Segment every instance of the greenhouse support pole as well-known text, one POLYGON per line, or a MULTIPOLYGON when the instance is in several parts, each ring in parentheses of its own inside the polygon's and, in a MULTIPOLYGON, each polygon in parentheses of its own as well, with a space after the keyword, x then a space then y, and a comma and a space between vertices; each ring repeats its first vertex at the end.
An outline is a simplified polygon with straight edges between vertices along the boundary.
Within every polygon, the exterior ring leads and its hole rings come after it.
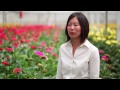
POLYGON ((118 11, 117 14, 117 34, 116 32, 117 36, 117 40, 120 41, 120 11, 118 11))
POLYGON ((3 11, 3 25, 6 24, 6 13, 7 12, 3 11))
POLYGON ((108 22, 108 11, 105 11, 105 35, 107 35, 108 22))

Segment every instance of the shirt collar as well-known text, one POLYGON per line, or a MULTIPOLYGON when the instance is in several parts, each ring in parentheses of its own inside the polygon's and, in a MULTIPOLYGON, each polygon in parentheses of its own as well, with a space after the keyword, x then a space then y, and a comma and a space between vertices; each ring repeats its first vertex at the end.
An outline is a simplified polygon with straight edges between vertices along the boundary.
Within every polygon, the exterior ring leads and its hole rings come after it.
POLYGON ((88 47, 89 48, 90 48, 90 44, 91 45, 89 41, 88 40, 87 38, 85 41, 80 47, 84 46, 84 45, 88 47))
MULTIPOLYGON (((83 46, 88 46, 86 47, 90 48, 90 43, 87 38, 84 43, 77 48, 81 48, 83 46)), ((66 45, 68 47, 69 46, 73 46, 71 44, 71 40, 69 40, 66 45)))

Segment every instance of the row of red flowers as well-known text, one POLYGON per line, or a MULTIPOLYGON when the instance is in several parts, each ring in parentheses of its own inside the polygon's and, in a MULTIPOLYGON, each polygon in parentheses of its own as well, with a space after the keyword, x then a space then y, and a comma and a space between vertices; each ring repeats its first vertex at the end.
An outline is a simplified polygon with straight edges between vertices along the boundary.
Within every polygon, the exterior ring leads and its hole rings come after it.
MULTIPOLYGON (((13 77, 11 73, 12 70, 14 74, 15 74, 19 75, 17 74, 21 73, 20 75, 22 76, 22 74, 24 75, 28 75, 26 69, 26 68, 31 67, 31 68, 37 65, 39 64, 37 63, 42 63, 42 60, 48 61, 49 59, 51 60, 53 58, 57 58, 58 56, 56 52, 54 52, 54 45, 58 43, 53 43, 55 42, 59 42, 58 38, 60 33, 59 32, 55 32, 53 36, 51 38, 52 42, 47 45, 48 42, 45 40, 40 40, 41 37, 45 36, 47 37, 51 35, 51 31, 53 34, 53 30, 55 30, 54 26, 42 25, 24 25, 26 26, 8 27, 0 27, 0 55, 1 57, 0 61, 2 65, 0 65, 2 74, 3 73, 6 74, 6 77, 2 77, 4 78, 13 77), (23 65, 20 64, 23 63, 24 65, 24 61, 26 64, 25 68, 23 65), (30 52, 29 54, 27 53, 25 55, 25 52, 30 52), (26 61, 27 60, 31 60, 32 61, 26 61), (35 60, 34 63, 32 60, 35 60), (23 62, 21 61, 22 59, 23 61, 23 62), (31 65, 32 62, 32 67, 31 65), (24 51, 23 49, 24 47, 24 51)), ((46 67, 42 68, 44 73, 47 71, 47 67, 45 64, 46 67)), ((26 76, 20 77, 22 78, 26 78, 24 77, 26 76)), ((1 75, 0 78, 2 78, 1 75)), ((15 76, 14 78, 16 78, 15 76)), ((38 72, 39 74, 39 71, 38 72)))

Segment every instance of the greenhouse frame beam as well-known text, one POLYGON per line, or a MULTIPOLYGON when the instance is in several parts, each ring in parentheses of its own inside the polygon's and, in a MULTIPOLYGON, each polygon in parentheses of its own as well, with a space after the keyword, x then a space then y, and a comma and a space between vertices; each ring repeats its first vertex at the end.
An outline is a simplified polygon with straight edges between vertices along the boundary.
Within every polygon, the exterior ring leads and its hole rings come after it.
POLYGON ((3 24, 7 23, 6 22, 6 11, 1 12, 3 13, 3 24))
POLYGON ((117 30, 116 37, 117 35, 117 40, 120 41, 120 11, 118 11, 117 16, 117 30))
POLYGON ((108 22, 108 11, 105 11, 105 34, 107 35, 108 22))

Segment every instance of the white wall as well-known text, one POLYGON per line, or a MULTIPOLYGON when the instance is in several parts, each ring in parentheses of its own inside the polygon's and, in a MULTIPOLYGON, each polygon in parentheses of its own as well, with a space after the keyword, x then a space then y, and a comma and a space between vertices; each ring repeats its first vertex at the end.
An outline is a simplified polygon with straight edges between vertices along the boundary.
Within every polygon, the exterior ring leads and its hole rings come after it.
MULTIPOLYGON (((74 11, 24 11, 24 16, 21 20, 19 17, 19 11, 4 11, 7 13, 4 15, 6 18, 5 22, 8 23, 14 23, 29 24, 52 24, 65 25, 68 17, 72 12, 76 12, 74 11)), ((88 19, 90 23, 90 24, 94 24, 94 23, 98 24, 101 23, 105 23, 105 11, 80 11, 83 12, 85 14, 88 19)), ((111 23, 117 23, 117 18, 120 17, 120 16, 117 15, 118 12, 120 13, 120 11, 113 11, 109 11, 108 16, 108 22, 111 23)), ((0 11, 0 22, 2 25, 3 21, 3 11, 0 11)))
MULTIPOLYGON (((11 11, 6 11, 6 22, 9 23, 15 23, 30 24, 52 24, 56 23, 57 24, 64 25, 66 22, 69 15, 73 12, 75 11, 24 11, 24 16, 21 20, 19 17, 19 11, 14 12, 16 11, 9 12, 11 11)), ((90 23, 105 23, 105 11, 80 11, 82 12, 86 15, 90 23)), ((117 19, 116 15, 117 11, 109 11, 109 13, 108 22, 110 23, 114 22, 115 23, 117 22, 116 17, 117 19)), ((3 23, 2 12, 1 10, 0 13, 0 23, 3 23)))

